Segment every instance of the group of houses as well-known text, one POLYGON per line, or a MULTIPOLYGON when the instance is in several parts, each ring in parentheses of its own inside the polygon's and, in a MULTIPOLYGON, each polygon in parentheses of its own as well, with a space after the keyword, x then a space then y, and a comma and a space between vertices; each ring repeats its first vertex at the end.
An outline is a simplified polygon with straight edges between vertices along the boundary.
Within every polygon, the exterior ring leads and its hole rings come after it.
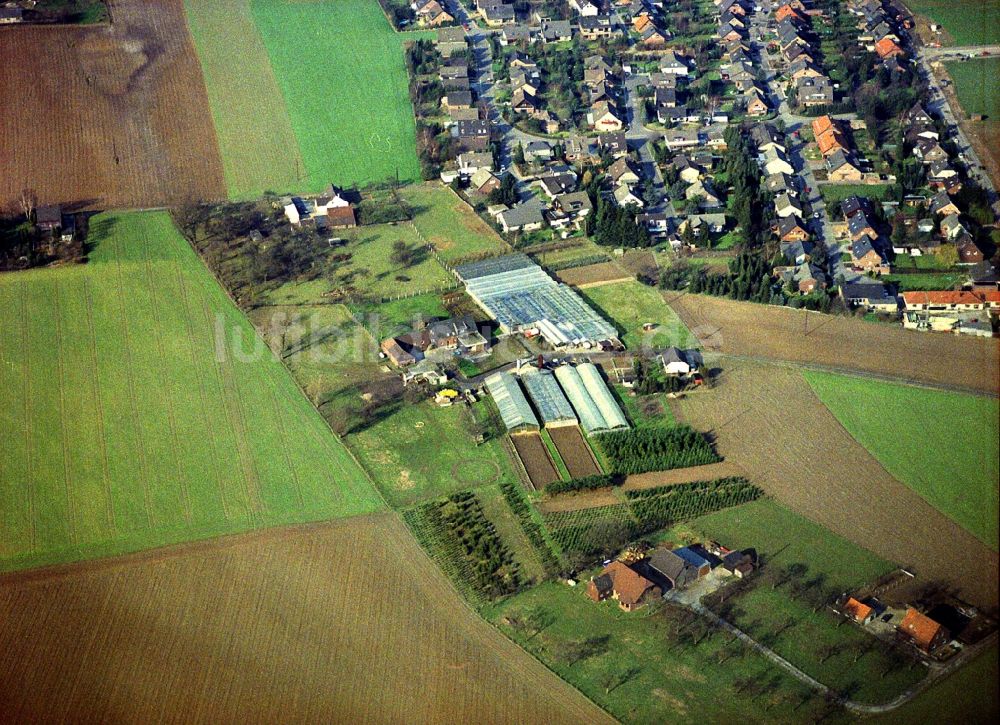
POLYGON ((893 73, 904 71, 907 60, 907 53, 903 46, 901 28, 909 28, 913 22, 897 9, 878 0, 848 0, 848 10, 857 17, 858 41, 865 49, 877 55, 883 67, 893 73))
POLYGON ((824 161, 828 181, 832 183, 860 183, 865 181, 866 162, 860 160, 852 142, 850 122, 837 120, 828 115, 823 115, 812 120, 811 127, 815 143, 824 161))
POLYGON ((786 81, 786 93, 802 108, 828 106, 835 102, 835 86, 820 64, 819 40, 812 27, 812 16, 822 11, 808 9, 801 0, 791 0, 776 7, 772 13, 777 37, 776 43, 782 59, 784 77, 786 81))
POLYGON ((458 317, 438 320, 419 320, 411 331, 381 340, 380 351, 398 368, 406 368, 428 358, 443 357, 434 353, 443 353, 444 357, 457 356, 477 357, 489 352, 489 339, 481 331, 471 314, 458 317))
POLYGON ((758 81, 753 61, 749 37, 751 15, 756 9, 748 0, 714 0, 718 10, 716 35, 724 45, 728 63, 722 78, 734 83, 740 95, 740 106, 750 118, 766 116, 769 108, 766 91, 758 81))
POLYGON ((752 551, 733 551, 714 542, 680 547, 661 546, 644 553, 629 551, 605 566, 599 574, 591 578, 587 585, 587 596, 594 601, 614 600, 623 611, 632 612, 671 590, 682 590, 715 572, 717 576, 744 578, 754 571, 755 557, 752 551))

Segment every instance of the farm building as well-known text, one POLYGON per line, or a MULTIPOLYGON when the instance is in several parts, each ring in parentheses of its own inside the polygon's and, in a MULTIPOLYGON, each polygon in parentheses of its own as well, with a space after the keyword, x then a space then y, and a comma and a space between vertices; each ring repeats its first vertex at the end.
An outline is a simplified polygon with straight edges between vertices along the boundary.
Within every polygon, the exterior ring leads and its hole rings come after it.
POLYGON ((510 431, 537 429, 539 425, 538 421, 516 378, 508 372, 501 372, 486 379, 485 384, 496 404, 506 429, 510 431))
POLYGON ((555 376, 573 407, 584 430, 589 434, 619 428, 628 428, 627 421, 597 370, 592 364, 586 363, 575 367, 567 365, 558 367, 555 372, 555 376))
POLYGON ((578 419, 551 371, 528 367, 521 372, 521 380, 543 424, 547 427, 576 424, 578 419))
POLYGON ((950 636, 949 632, 939 623, 911 607, 907 611, 902 621, 898 626, 899 632, 910 638, 915 647, 928 653, 947 641, 950 636))
POLYGON ((603 343, 618 345, 616 328, 601 317, 570 288, 555 281, 539 266, 523 254, 513 254, 457 266, 455 271, 472 298, 499 323, 501 332, 507 335, 530 331, 535 331, 556 348, 591 347, 603 343))
POLYGON ((605 568, 600 575, 589 582, 587 594, 594 601, 602 601, 610 597, 618 601, 620 608, 625 611, 631 611, 644 605, 648 597, 653 598, 659 595, 660 589, 652 582, 641 575, 621 561, 614 561, 605 568))

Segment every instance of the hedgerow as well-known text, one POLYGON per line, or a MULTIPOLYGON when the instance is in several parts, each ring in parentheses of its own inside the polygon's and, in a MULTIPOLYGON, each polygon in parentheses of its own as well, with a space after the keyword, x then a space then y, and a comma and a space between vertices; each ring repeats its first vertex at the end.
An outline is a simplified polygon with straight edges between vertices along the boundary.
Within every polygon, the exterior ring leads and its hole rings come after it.
POLYGON ((611 470, 625 474, 633 474, 710 464, 721 460, 703 434, 696 431, 689 426, 683 425, 669 428, 644 428, 610 432, 595 437, 606 456, 611 470))
POLYGON ((599 474, 562 481, 558 481, 548 484, 545 488, 545 492, 551 494, 589 490, 620 485, 622 482, 622 477, 612 474, 599 474))

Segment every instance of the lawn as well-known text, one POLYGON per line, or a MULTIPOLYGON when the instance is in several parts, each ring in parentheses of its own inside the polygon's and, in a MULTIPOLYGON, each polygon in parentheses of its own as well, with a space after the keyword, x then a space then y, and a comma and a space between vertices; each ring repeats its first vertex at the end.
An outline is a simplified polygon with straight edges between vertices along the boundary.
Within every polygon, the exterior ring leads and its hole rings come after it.
POLYGON ((889 189, 888 185, 871 184, 819 184, 818 188, 825 203, 830 204, 841 201, 850 196, 855 195, 876 200, 886 199, 889 189))
POLYGON ((957 272, 947 272, 945 273, 929 273, 895 274, 883 275, 882 279, 887 282, 896 283, 900 292, 913 291, 952 290, 962 282, 969 275, 957 272))
POLYGON ((392 259, 394 242, 402 241, 412 249, 426 246, 411 224, 402 223, 359 227, 345 235, 345 242, 337 251, 350 257, 337 265, 333 277, 327 276, 304 282, 288 282, 269 292, 267 296, 270 302, 276 304, 303 304, 327 301, 329 292, 344 291, 347 296, 377 302, 454 287, 458 282, 424 247, 407 266, 392 259))
POLYGON ((232 199, 256 198, 266 190, 280 192, 301 190, 305 171, 287 108, 273 71, 269 57, 251 11, 251 0, 184 0, 188 22, 201 65, 224 168, 227 190, 232 199))
POLYGON ((267 526, 324 519, 373 511, 382 505, 374 488, 278 362, 258 340, 253 329, 176 230, 166 212, 102 214, 92 219, 90 241, 96 245, 87 265, 0 275, 0 304, 11 313, 0 330, 0 431, 6 443, 0 462, 0 571, 122 553, 267 526))
POLYGON ((1000 478, 998 418, 1000 410, 996 399, 920 388, 810 371, 803 373, 816 393, 847 430, 886 467, 889 472, 990 547, 997 549, 999 509, 997 483, 1000 478))
POLYGON ((674 345, 684 348, 697 347, 697 341, 680 319, 666 303, 658 290, 636 281, 628 281, 589 288, 579 291, 603 316, 614 324, 622 335, 622 341, 629 350, 635 351, 645 347, 659 349, 674 345), (654 323, 657 327, 651 332, 645 332, 642 328, 645 323, 654 323))
POLYGON ((942 714, 947 713, 948 719, 954 722, 973 723, 983 723, 996 722, 1000 713, 998 650, 995 644, 978 655, 975 659, 899 708, 872 718, 871 722, 886 725, 937 725, 942 722, 942 714))
MULTIPOLYGON (((798 722, 812 721, 824 705, 802 685, 757 654, 737 646, 728 636, 714 631, 695 643, 682 640, 678 621, 657 611, 622 612, 612 600, 597 604, 587 598, 583 584, 572 588, 558 581, 542 584, 485 609, 485 615, 502 631, 622 722, 634 723, 741 722, 747 721, 798 722), (747 677, 761 687, 759 694, 741 690, 747 677), (582 648, 591 656, 579 657, 582 648)), ((684 629, 696 636, 703 636, 695 624, 684 629)))
POLYGON ((450 264, 473 255, 500 255, 511 251, 510 246, 449 188, 435 184, 406 186, 402 191, 402 195, 415 209, 414 224, 426 240, 433 245, 445 262, 450 264))
POLYGON ((485 401, 477 403, 472 410, 460 404, 442 409, 429 400, 421 403, 402 405, 362 430, 346 437, 348 445, 371 475, 390 503, 397 506, 410 506, 420 501, 503 480, 513 480, 508 459, 499 439, 494 438, 477 445, 470 429, 488 415, 485 401))
MULTIPOLYGON (((392 178, 407 182, 420 179, 420 166, 416 155, 414 122, 403 52, 403 37, 391 29, 376 0, 342 0, 315 2, 291 2, 287 0, 251 0, 251 9, 287 107, 305 166, 301 191, 319 191, 330 183, 363 185, 392 178)), ((416 40, 421 34, 406 33, 406 41, 416 40)))
POLYGON ((363 303, 351 304, 350 308, 362 321, 365 327, 379 340, 411 330, 418 318, 445 318, 450 315, 442 302, 439 294, 429 293, 391 301, 380 304, 363 303))
POLYGON ((968 114, 982 114, 993 120, 1000 120, 1000 90, 996 81, 1000 68, 1000 58, 979 58, 957 62, 946 63, 946 68, 955 85, 955 90, 963 110, 968 114))
POLYGON ((673 427, 676 423, 673 414, 666 402, 666 394, 644 395, 646 396, 632 395, 631 391, 617 384, 611 388, 633 428, 673 427))
POLYGON ((954 45, 962 46, 1000 43, 1000 4, 993 0, 903 0, 912 13, 923 15, 942 25, 950 36, 954 45))

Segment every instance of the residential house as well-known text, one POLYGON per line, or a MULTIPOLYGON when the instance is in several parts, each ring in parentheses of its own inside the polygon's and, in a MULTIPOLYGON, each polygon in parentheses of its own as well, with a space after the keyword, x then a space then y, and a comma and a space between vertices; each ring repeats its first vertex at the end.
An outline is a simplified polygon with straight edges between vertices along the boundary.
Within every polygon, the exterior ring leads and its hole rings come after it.
POLYGON ((548 174, 541 176, 538 180, 537 184, 549 198, 553 198, 559 195, 575 191, 577 184, 577 178, 575 174, 571 172, 562 172, 560 173, 548 174))
POLYGON ((870 220, 868 215, 863 210, 852 215, 848 219, 848 231, 852 241, 858 241, 862 239, 867 239, 872 242, 877 239, 879 235, 874 225, 870 220))
POLYGON ((898 308, 897 298, 884 283, 872 281, 863 281, 859 282, 845 282, 840 285, 839 294, 847 305, 853 307, 862 307, 870 311, 889 313, 895 313, 898 308))
POLYGON ((444 58, 448 58, 454 53, 464 52, 468 47, 464 28, 460 26, 438 28, 436 35, 436 47, 439 52, 444 58))
POLYGON ((571 40, 572 36, 572 26, 570 21, 566 20, 546 20, 541 23, 540 27, 539 34, 543 42, 548 43, 567 41, 571 40))
POLYGON ((814 77, 806 76, 795 81, 796 97, 799 104, 806 107, 815 107, 833 104, 835 100, 834 88, 830 79, 825 76, 814 77))
POLYGON ((621 131, 624 127, 624 115, 619 113, 610 103, 603 101, 594 104, 588 116, 589 123, 598 131, 621 131))
POLYGON ((678 55, 672 50, 668 50, 660 57, 659 64, 660 72, 667 75, 678 76, 688 76, 690 72, 686 59, 678 55))
POLYGON ((793 175, 795 170, 782 153, 776 149, 772 148, 765 151, 761 156, 762 166, 768 175, 783 173, 789 175, 793 175))
POLYGON ((790 196, 798 196, 798 188, 796 178, 784 173, 776 173, 766 177, 764 181, 764 187, 770 193, 776 196, 780 194, 786 194, 790 196))
POLYGON ((956 246, 959 258, 959 264, 966 265, 973 265, 978 264, 984 261, 984 255, 982 251, 974 241, 968 234, 956 241, 956 246))
POLYGON ((499 214, 498 220, 501 227, 505 233, 535 231, 541 228, 544 222, 542 211, 543 207, 541 201, 533 197, 499 214))
POLYGON ((707 213, 703 214, 690 214, 682 220, 678 226, 678 231, 683 234, 689 226, 693 232, 699 232, 703 226, 711 233, 720 233, 725 230, 726 220, 725 214, 721 213, 707 213))
POLYGON ((523 147, 525 159, 530 163, 544 163, 550 161, 554 158, 554 154, 552 146, 548 142, 541 140, 533 140, 523 147))
POLYGON ((684 193, 687 200, 697 200, 700 209, 711 209, 721 206, 721 200, 712 187, 710 183, 701 179, 699 179, 688 186, 684 193))
POLYGON ((751 128, 749 136, 751 141, 755 144, 758 153, 762 153, 772 148, 776 149, 782 153, 786 152, 785 140, 783 134, 769 123, 757 123, 751 128))
POLYGON ((761 91, 755 87, 748 90, 744 95, 744 100, 746 112, 748 116, 754 117, 765 116, 768 112, 768 105, 761 91))
POLYGON ((879 57, 883 59, 895 56, 905 56, 905 51, 891 38, 887 36, 876 42, 874 48, 879 57))
POLYGON ((568 0, 568 5, 582 17, 595 17, 601 13, 601 7, 602 3, 598 0, 568 0))
POLYGON ((35 211, 36 220, 35 225, 40 232, 53 233, 61 227, 62 223, 62 210, 60 205, 43 205, 37 207, 35 211))
POLYGON ((867 215, 872 213, 871 207, 869 201, 866 197, 860 197, 856 195, 852 195, 845 198, 841 203, 841 210, 844 215, 845 219, 849 219, 859 212, 863 212, 867 215))
POLYGON ((618 158, 627 154, 628 150, 626 135, 622 132, 615 132, 602 134, 598 136, 598 147, 601 151, 610 154, 613 158, 618 158))
POLYGON ((932 213, 936 215, 956 215, 960 213, 958 206, 952 200, 946 191, 939 191, 932 199, 930 208, 932 213))
POLYGON ((827 175, 828 181, 843 183, 861 182, 864 177, 863 173, 853 160, 847 154, 843 149, 835 149, 826 159, 826 163, 828 171, 827 175))
POLYGON ((613 196, 619 206, 624 207, 630 205, 640 209, 644 206, 643 200, 634 193, 629 185, 623 183, 619 185, 614 189, 613 196))
POLYGON ((779 194, 774 200, 775 210, 778 217, 781 218, 793 216, 801 217, 803 213, 802 205, 796 198, 786 194, 779 194))
POLYGON ((633 185, 639 182, 640 176, 630 160, 626 157, 621 157, 612 163, 606 170, 606 174, 615 185, 624 184, 629 185, 633 185))
POLYGON ((442 106, 448 110, 467 108, 471 108, 473 104, 473 99, 471 91, 452 90, 454 91, 448 91, 446 95, 442 97, 442 106))
POLYGON ((689 184, 697 182, 701 177, 703 170, 701 167, 693 163, 691 159, 685 154, 679 154, 671 160, 670 164, 677 172, 680 179, 689 184))
POLYGON ((499 188, 502 182, 489 168, 484 167, 480 167, 470 176, 470 189, 481 196, 487 196, 493 191, 499 188))
MULTIPOLYGON (((809 239, 810 235, 804 224, 797 215, 793 214, 779 218, 777 225, 777 233, 780 241, 783 243, 795 243, 799 245, 809 239)), ((784 244, 782 244, 782 251, 784 252, 784 244)), ((798 263, 802 262, 798 260, 792 260, 798 263)))
POLYGON ((898 626, 898 631, 911 640, 915 647, 928 654, 949 640, 950 634, 944 626, 934 620, 911 607, 907 611, 903 619, 898 626))
POLYGON ((493 155, 488 152, 467 152, 458 155, 457 162, 460 172, 466 175, 471 175, 481 168, 485 168, 489 170, 493 170, 493 155))
POLYGON ((859 624, 866 625, 875 620, 875 612, 873 608, 850 596, 841 609, 841 613, 846 617, 859 624))
POLYGON ((588 596, 595 601, 601 601, 608 598, 617 600, 620 608, 625 611, 629 612, 641 607, 650 599, 654 598, 660 594, 660 589, 652 582, 621 561, 613 561, 596 577, 588 585, 588 596))
POLYGON ((967 234, 968 230, 963 225, 958 214, 950 214, 942 219, 940 223, 940 232, 948 241, 953 241, 963 234, 967 234))
POLYGON ((12 7, 0 7, 0 25, 5 24, 14 24, 23 22, 23 8, 16 6, 12 7))
POLYGON ((850 248, 851 262, 853 268, 859 271, 881 274, 888 273, 889 267, 879 252, 875 249, 870 240, 866 238, 862 238, 852 244, 850 248))
POLYGON ((500 0, 489 0, 486 2, 480 2, 478 6, 479 10, 481 16, 488 26, 493 27, 501 27, 502 25, 515 22, 515 13, 513 5, 506 5, 500 0))
POLYGON ((458 121, 452 128, 452 132, 460 151, 486 151, 489 145, 490 129, 489 121, 482 119, 458 121))
POLYGON ((666 374, 672 376, 687 376, 691 371, 691 365, 684 351, 674 346, 670 346, 660 356, 666 374))
POLYGON ((438 0, 415 0, 411 6, 414 10, 418 22, 421 26, 428 27, 436 27, 454 22, 455 18, 449 13, 445 9, 438 0))
POLYGON ((583 39, 590 41, 606 39, 610 39, 614 35, 616 28, 610 16, 599 16, 581 16, 578 21, 578 27, 580 35, 583 39))
POLYGON ((920 138, 914 145, 913 154, 925 164, 930 164, 936 162, 947 162, 949 155, 936 139, 920 138))

